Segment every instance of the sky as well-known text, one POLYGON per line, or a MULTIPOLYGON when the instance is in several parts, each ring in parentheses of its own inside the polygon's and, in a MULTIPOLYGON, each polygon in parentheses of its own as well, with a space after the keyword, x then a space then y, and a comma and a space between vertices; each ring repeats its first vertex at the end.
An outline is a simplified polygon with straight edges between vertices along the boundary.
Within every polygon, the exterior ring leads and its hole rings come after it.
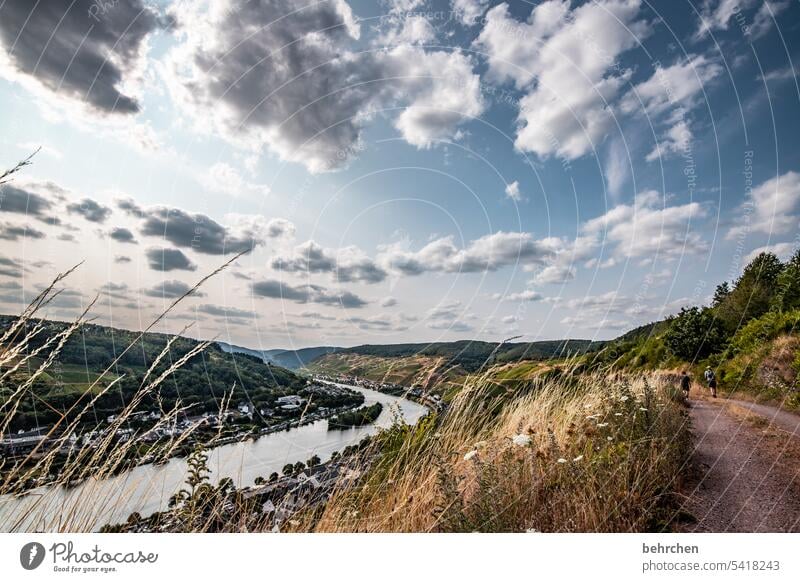
POLYGON ((788 0, 637 1, 346 0, 171 1, 5 0, 0 5, 0 168, 9 168, 38 149, 31 162, 0 188, 0 313, 16 314, 58 274, 78 264, 43 315, 68 321, 96 300, 89 313, 96 323, 141 330, 174 301, 222 265, 228 265, 173 308, 158 328, 262 349, 475 339, 495 342, 515 335, 526 341, 565 338, 608 339, 691 305, 707 303, 718 282, 735 279, 751 256, 766 249, 786 259, 800 244, 800 91, 793 62, 800 58, 800 5, 788 0))

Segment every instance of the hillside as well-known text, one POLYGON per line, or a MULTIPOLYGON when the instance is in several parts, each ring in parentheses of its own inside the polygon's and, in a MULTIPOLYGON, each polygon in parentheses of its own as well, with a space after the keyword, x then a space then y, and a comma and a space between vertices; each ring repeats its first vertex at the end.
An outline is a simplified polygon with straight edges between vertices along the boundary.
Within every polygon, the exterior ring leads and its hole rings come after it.
POLYGON ((550 341, 502 344, 476 341, 443 342, 423 344, 364 345, 346 349, 317 358, 307 365, 307 370, 318 373, 354 375, 376 381, 410 386, 417 385, 443 393, 461 386, 465 377, 480 370, 491 370, 490 374, 499 382, 512 382, 530 379, 546 367, 545 361, 594 352, 604 344, 587 340, 560 340, 550 341))
POLYGON ((264 361, 292 370, 296 370, 303 367, 307 364, 315 359, 324 355, 336 352, 342 349, 330 346, 324 346, 303 348, 296 350, 279 349, 263 350, 257 350, 223 342, 217 342, 222 350, 229 353, 236 353, 247 354, 258 358, 264 361))
MULTIPOLYGON (((98 394, 113 381, 119 379, 112 389, 98 397, 93 407, 94 416, 83 420, 89 423, 118 413, 139 389, 146 372, 173 336, 157 333, 146 333, 139 341, 137 332, 86 323, 69 338, 52 366, 33 382, 32 397, 24 399, 9 425, 13 431, 53 422, 88 391, 98 394), (101 377, 102 372, 129 346, 135 342, 134 346, 122 355, 109 373, 101 377)), ((227 352, 212 343, 180 368, 172 372, 156 394, 148 396, 139 406, 140 410, 171 409, 178 401, 196 414, 218 411, 224 399, 228 399, 234 408, 240 402, 247 402, 256 408, 273 407, 278 396, 304 393, 307 381, 289 370, 265 362, 253 355, 227 352)), ((151 377, 162 372, 200 343, 192 339, 177 337, 151 377)), ((43 356, 33 358, 0 387, 0 401, 5 401, 13 386, 28 378, 42 362, 43 356)), ((29 351, 41 347, 43 342, 68 328, 66 323, 42 320, 43 330, 30 342, 29 351)), ((0 316, 0 333, 8 328, 15 319, 11 316, 0 316)), ((314 405, 336 404, 326 402, 324 396, 316 395, 314 405)), ((28 322, 28 329, 36 322, 28 322)))

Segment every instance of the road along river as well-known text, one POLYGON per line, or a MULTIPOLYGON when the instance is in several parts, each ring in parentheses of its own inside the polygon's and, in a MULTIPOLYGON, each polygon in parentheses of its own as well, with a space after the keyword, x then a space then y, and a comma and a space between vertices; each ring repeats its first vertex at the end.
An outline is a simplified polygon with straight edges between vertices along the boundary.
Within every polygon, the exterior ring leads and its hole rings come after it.
MULTIPOLYGON (((88 479, 74 488, 46 486, 36 489, 21 497, 0 496, 0 532, 89 532, 98 530, 103 524, 124 522, 133 511, 145 516, 167 508, 169 498, 180 489, 186 477, 187 462, 185 458, 173 458, 163 465, 141 465, 114 477, 102 480, 88 479)), ((267 477, 273 472, 280 472, 285 464, 306 460, 316 454, 325 462, 332 453, 359 442, 365 437, 391 424, 393 414, 399 410, 406 422, 414 424, 428 412, 424 406, 408 400, 355 386, 347 387, 365 394, 365 405, 381 402, 384 410, 374 424, 343 430, 328 430, 326 419, 286 431, 265 435, 258 439, 228 444, 209 450, 209 465, 212 483, 229 476, 238 487, 252 485, 257 476, 267 477)))

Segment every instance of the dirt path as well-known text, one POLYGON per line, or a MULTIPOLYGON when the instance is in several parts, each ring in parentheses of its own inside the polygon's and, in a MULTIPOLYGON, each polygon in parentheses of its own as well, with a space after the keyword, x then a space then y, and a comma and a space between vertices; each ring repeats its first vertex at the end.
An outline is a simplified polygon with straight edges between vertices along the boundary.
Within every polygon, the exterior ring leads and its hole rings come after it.
POLYGON ((695 438, 692 462, 692 477, 683 489, 685 497, 682 509, 695 517, 697 521, 681 527, 683 531, 713 532, 800 532, 800 417, 765 406, 738 401, 694 399, 691 403, 692 430, 695 438))

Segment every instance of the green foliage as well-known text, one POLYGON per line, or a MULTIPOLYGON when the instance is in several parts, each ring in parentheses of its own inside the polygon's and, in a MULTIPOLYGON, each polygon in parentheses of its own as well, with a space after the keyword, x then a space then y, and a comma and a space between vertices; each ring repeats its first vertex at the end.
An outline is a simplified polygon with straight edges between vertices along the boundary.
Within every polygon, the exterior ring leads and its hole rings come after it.
POLYGON ((729 352, 731 356, 739 353, 752 351, 783 334, 796 331, 800 320, 800 310, 786 312, 768 312, 761 317, 751 321, 736 332, 731 341, 729 352))
POLYGON ((732 334, 742 325, 754 318, 759 317, 768 311, 777 286, 777 281, 783 270, 783 266, 779 259, 772 253, 759 253, 745 268, 741 276, 736 282, 732 291, 714 308, 716 316, 720 319, 727 334, 732 334))
POLYGON ((776 291, 771 302, 771 309, 779 311, 788 311, 796 309, 800 309, 800 250, 797 250, 786 266, 782 273, 778 276, 776 284, 776 291))
POLYGON ((716 287, 712 302, 712 307, 717 307, 725 302, 725 301, 729 296, 731 292, 730 286, 728 282, 724 281, 716 287))
POLYGON ((664 337, 665 344, 672 354, 686 361, 695 361, 703 359, 723 349, 725 339, 724 332, 712 310, 705 308, 692 307, 682 309, 680 313, 672 322, 664 337))
POLYGON ((358 427, 373 423, 381 414, 383 406, 379 401, 369 406, 364 406, 354 410, 342 413, 330 419, 328 425, 328 429, 343 429, 351 427, 358 427))

